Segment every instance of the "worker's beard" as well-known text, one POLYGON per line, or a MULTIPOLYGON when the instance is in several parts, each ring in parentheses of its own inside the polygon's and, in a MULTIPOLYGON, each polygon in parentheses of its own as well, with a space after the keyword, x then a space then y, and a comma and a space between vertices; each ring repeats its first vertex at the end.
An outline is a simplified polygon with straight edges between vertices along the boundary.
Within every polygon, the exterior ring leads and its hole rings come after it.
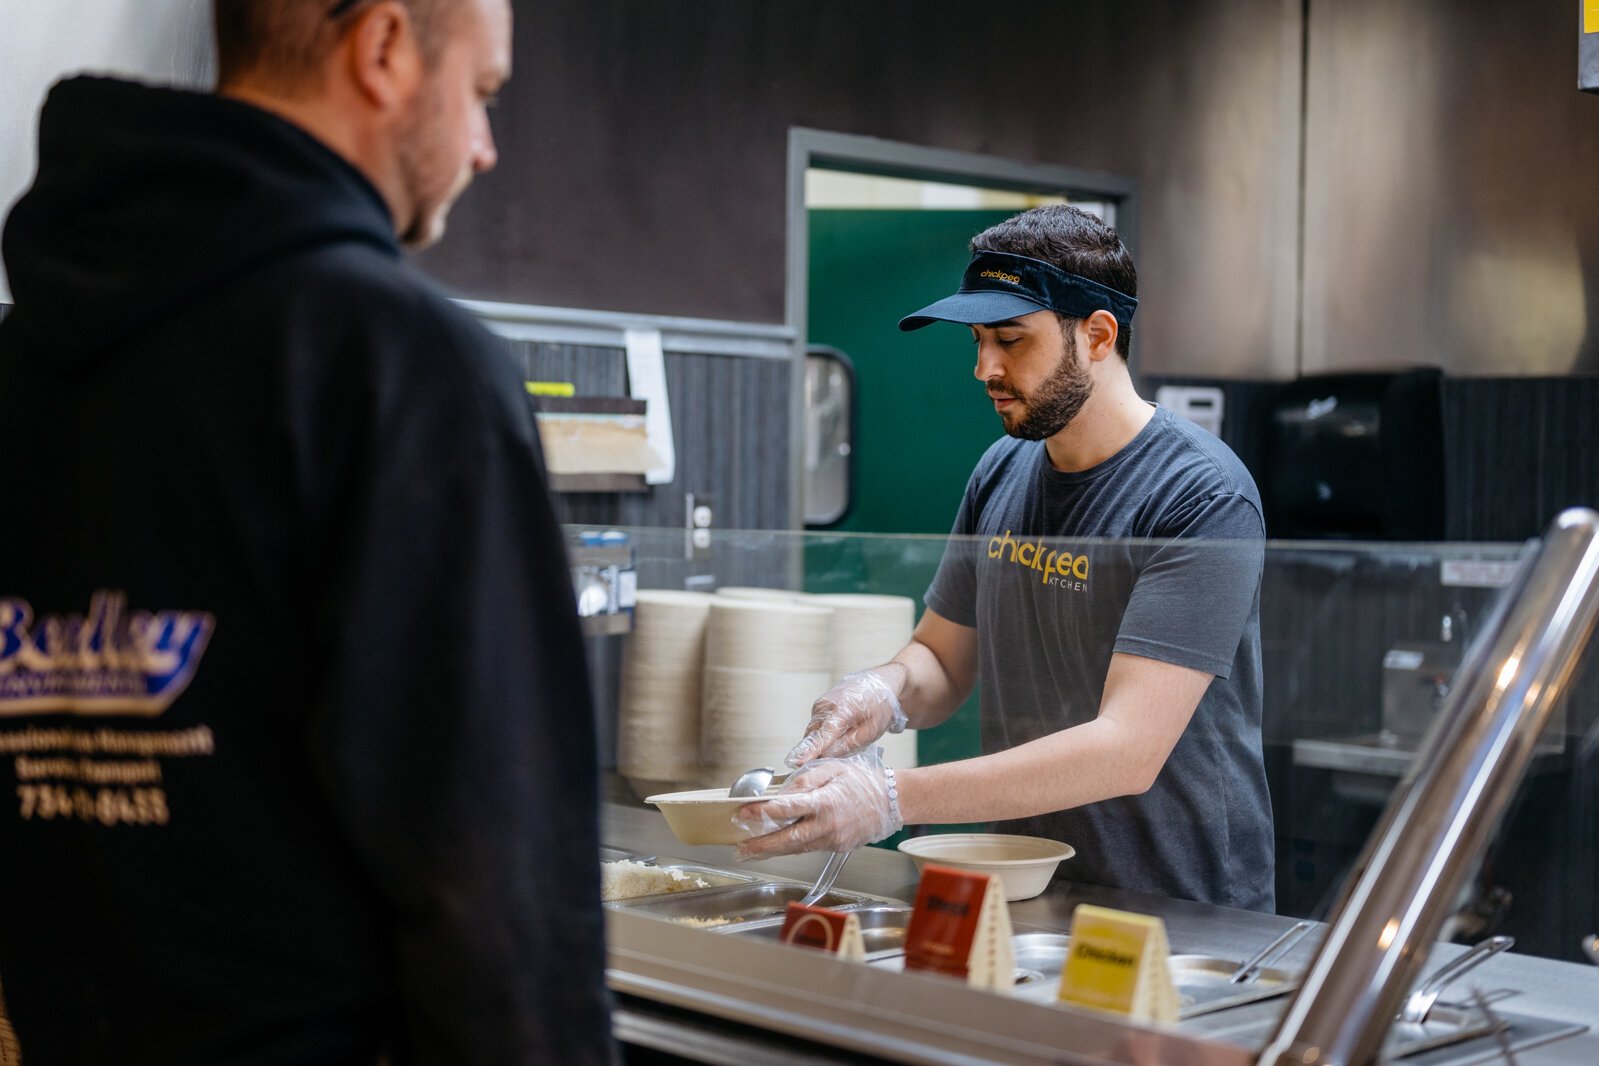
POLYGON ((1092 394, 1093 384, 1090 374, 1078 364, 1075 336, 1063 326, 1063 354, 1052 374, 1030 394, 1024 395, 990 385, 990 392, 1009 393, 1021 401, 1023 413, 1015 419, 1003 416, 1006 432, 1011 436, 1027 440, 1040 440, 1052 437, 1075 418, 1092 394))

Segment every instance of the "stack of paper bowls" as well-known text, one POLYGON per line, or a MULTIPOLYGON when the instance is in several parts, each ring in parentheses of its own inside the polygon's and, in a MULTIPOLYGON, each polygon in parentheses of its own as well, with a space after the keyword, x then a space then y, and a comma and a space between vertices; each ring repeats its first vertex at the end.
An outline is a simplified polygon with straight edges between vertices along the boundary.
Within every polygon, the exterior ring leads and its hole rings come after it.
MULTIPOLYGON (((803 596, 803 603, 829 608, 833 612, 829 648, 829 661, 834 683, 851 672, 885 664, 909 642, 915 623, 915 602, 908 597, 864 594, 824 594, 803 596)), ((896 768, 917 766, 917 747, 915 730, 907 730, 900 734, 886 734, 880 739, 886 765, 896 768)))
POLYGON ((728 586, 717 589, 716 595, 725 598, 748 600, 758 600, 792 602, 803 598, 803 594, 791 590, 756 586, 728 586))
POLYGON ((742 772, 756 766, 781 767, 784 755, 803 735, 814 699, 831 685, 831 610, 825 606, 801 604, 792 593, 786 599, 717 597, 711 605, 705 640, 704 693, 700 733, 700 781, 708 787, 727 786, 742 772))
POLYGON ((623 652, 618 701, 617 767, 639 797, 670 791, 697 781, 702 693, 702 668, 709 617, 714 598, 706 593, 648 589, 637 591, 633 628, 623 652))

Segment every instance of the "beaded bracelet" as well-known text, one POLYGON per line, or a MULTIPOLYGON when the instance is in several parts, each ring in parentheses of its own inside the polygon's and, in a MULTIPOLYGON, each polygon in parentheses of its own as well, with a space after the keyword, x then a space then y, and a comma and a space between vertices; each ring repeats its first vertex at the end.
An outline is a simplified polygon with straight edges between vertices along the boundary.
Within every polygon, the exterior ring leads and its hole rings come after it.
POLYGON ((901 812, 895 772, 892 768, 884 767, 884 776, 888 794, 891 817, 896 830, 903 827, 904 823, 901 812))

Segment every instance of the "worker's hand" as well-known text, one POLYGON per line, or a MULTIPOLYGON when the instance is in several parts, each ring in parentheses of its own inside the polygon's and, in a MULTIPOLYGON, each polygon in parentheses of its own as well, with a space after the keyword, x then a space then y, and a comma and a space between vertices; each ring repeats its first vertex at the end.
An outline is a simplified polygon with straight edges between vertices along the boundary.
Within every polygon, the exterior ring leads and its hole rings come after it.
POLYGON ((776 797, 741 807, 733 818, 741 827, 757 835, 738 844, 737 858, 745 860, 819 850, 848 851, 885 838, 903 827, 892 772, 883 766, 880 747, 850 757, 818 760, 793 773, 776 797))
POLYGON ((875 671, 863 670, 849 674, 815 701, 805 736, 785 757, 786 765, 799 768, 814 759, 850 756, 867 749, 886 732, 899 733, 906 727, 907 719, 891 686, 875 671))

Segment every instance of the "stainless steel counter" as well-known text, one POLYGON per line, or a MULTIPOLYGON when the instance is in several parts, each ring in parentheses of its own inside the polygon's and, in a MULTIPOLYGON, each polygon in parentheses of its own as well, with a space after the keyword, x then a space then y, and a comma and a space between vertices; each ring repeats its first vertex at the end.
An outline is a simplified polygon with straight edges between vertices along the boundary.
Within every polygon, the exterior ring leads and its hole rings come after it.
MULTIPOLYGON (((1420 748, 1421 738, 1383 731, 1347 736, 1296 739, 1291 747, 1294 765, 1338 771, 1348 771, 1386 778, 1389 787, 1411 769, 1420 748)), ((1535 774, 1558 773, 1569 768, 1570 758, 1560 733, 1542 742, 1536 748, 1529 772, 1535 774)))
MULTIPOLYGON (((1139 1062, 1248 1063, 1286 1000, 1282 998, 1194 1019, 1165 1034, 1070 1010, 1039 1007, 1039 1002, 975 993, 944 979, 884 972, 747 937, 718 935, 616 910, 609 915, 611 985, 619 992, 678 1012, 665 1022, 619 1010, 619 1030, 642 1026, 651 1045, 691 1048, 705 1061, 801 1061, 803 1052, 777 1056, 759 1040, 728 1031, 748 1024, 768 1033, 799 1037, 858 1056, 903 1062, 1139 1062)), ((1475 987, 1497 1011, 1586 1026, 1588 1032, 1517 1051, 1515 1061, 1532 1066, 1593 1066, 1599 1054, 1599 968, 1507 953, 1491 959, 1450 990, 1462 993, 1475 987)), ((1173 953, 1244 957, 1293 924, 1289 918, 1058 882, 1044 896, 1010 905, 1011 920, 1020 925, 1067 931, 1075 905, 1088 902, 1159 916, 1164 920, 1173 953)), ((606 844, 802 882, 814 879, 825 855, 794 856, 737 866, 731 848, 680 845, 655 810, 611 802, 602 816, 606 844)), ((838 888, 908 902, 916 891, 914 864, 898 853, 869 847, 858 852, 842 872, 838 888)), ((1405 1058, 1408 1065, 1500 1061, 1498 1045, 1488 1039, 1405 1058)), ((1307 965, 1320 935, 1318 929, 1288 953, 1281 965, 1292 970, 1307 965)), ((1431 953, 1427 971, 1463 951, 1458 945, 1438 944, 1431 953)))

